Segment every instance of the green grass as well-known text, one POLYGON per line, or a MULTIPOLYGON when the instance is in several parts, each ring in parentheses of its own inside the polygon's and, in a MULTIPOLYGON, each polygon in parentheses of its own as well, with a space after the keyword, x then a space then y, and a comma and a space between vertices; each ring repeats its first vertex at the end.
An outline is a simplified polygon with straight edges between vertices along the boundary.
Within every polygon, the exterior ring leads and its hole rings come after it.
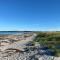
POLYGON ((41 32, 37 33, 37 35, 34 41, 37 42, 38 42, 42 45, 46 45, 49 49, 51 49, 55 51, 55 56, 60 56, 60 49, 56 48, 56 45, 60 45, 60 32, 41 32))

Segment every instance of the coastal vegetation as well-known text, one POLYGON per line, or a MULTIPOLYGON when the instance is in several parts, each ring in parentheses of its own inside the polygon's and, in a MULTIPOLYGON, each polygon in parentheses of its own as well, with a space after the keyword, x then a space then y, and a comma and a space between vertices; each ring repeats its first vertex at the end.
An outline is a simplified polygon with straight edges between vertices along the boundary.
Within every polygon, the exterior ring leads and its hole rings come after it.
POLYGON ((37 32, 37 35, 34 41, 39 43, 41 46, 45 46, 54 51, 54 55, 56 56, 60 56, 60 32, 37 32))

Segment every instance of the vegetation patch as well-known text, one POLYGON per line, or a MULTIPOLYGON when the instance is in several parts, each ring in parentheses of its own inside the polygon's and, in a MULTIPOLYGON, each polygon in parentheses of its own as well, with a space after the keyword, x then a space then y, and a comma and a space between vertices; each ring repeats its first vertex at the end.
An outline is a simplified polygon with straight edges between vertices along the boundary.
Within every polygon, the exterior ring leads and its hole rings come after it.
POLYGON ((55 56, 60 56, 60 32, 38 32, 36 37, 34 41, 37 42, 39 42, 40 45, 47 46, 49 49, 54 50, 55 54, 55 56))

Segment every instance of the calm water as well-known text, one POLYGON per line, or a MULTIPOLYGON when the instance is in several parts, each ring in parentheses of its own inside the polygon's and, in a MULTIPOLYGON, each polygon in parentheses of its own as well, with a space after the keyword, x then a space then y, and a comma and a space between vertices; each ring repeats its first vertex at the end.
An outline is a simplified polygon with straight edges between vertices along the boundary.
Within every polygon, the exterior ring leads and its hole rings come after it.
POLYGON ((3 35, 8 34, 6 35, 15 34, 23 34, 28 32, 18 31, 0 31, 0 35, 3 35))

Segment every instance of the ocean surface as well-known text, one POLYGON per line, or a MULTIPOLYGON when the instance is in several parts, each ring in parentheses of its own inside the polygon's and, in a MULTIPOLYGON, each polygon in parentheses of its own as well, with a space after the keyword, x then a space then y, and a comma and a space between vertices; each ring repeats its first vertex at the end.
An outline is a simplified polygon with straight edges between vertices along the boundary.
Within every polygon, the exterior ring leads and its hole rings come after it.
POLYGON ((28 33, 30 32, 18 31, 0 31, 0 35, 15 35, 13 34, 18 35, 28 33))

